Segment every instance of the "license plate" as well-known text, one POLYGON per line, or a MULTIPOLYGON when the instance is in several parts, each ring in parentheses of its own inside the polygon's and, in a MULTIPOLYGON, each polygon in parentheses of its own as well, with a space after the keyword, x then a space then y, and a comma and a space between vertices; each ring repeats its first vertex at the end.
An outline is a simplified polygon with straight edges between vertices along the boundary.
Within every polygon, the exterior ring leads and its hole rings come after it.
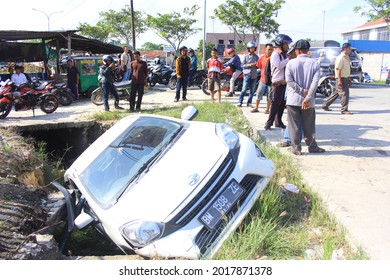
POLYGON ((244 192, 244 190, 234 179, 227 187, 213 202, 209 207, 199 218, 199 219, 205 226, 211 230, 218 224, 220 220, 222 220, 244 192))

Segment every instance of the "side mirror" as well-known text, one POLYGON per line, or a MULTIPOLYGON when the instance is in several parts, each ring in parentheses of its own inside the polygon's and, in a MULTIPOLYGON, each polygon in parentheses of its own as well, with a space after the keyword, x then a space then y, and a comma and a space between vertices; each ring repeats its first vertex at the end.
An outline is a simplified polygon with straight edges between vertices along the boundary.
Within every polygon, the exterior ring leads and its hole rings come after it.
POLYGON ((181 113, 181 119, 184 120, 191 120, 197 116, 198 112, 198 110, 192 105, 190 105, 183 109, 181 113))
POLYGON ((94 219, 88 214, 84 212, 81 212, 80 215, 77 216, 74 222, 75 222, 75 226, 79 229, 81 229, 85 227, 91 223, 94 219))

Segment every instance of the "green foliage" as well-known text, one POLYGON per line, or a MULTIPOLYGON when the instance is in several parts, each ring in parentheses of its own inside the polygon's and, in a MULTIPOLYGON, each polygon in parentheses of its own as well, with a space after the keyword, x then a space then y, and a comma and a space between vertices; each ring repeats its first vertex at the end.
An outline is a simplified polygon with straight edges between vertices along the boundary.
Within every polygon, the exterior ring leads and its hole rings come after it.
MULTIPOLYGON (((131 47, 132 39, 132 29, 131 10, 130 6, 126 5, 119 12, 112 10, 105 12, 98 13, 101 18, 95 26, 90 25, 85 23, 79 24, 78 29, 80 29, 82 35, 93 38, 98 39, 104 42, 107 42, 114 38, 115 40, 119 39, 127 45, 131 47)), ((134 11, 134 19, 136 36, 145 32, 146 28, 145 21, 142 12, 134 11)))
POLYGON ((263 1, 251 0, 244 0, 241 2, 232 0, 228 0, 223 4, 219 5, 217 9, 215 9, 215 17, 234 31, 241 41, 246 42, 252 39, 252 38, 245 38, 242 36, 250 31, 253 35, 253 41, 257 39, 262 32, 267 38, 271 38, 271 35, 278 32, 279 25, 273 17, 285 2, 284 0, 263 1))
POLYGON ((145 42, 140 49, 139 47, 138 50, 142 51, 157 50, 163 50, 163 44, 158 44, 150 42, 145 42))
MULTIPOLYGON (((215 45, 209 42, 206 42, 205 51, 206 52, 205 61, 211 57, 211 50, 216 47, 215 46, 215 45)), ((199 42, 198 47, 198 60, 201 61, 203 60, 202 52, 203 50, 203 40, 202 38, 199 42)))
POLYGON ((150 16, 152 15, 147 15, 146 22, 147 26, 151 29, 160 37, 164 40, 175 49, 175 52, 177 52, 182 42, 187 39, 192 35, 197 33, 200 29, 192 27, 199 20, 192 18, 195 14, 199 7, 198 5, 195 5, 190 8, 185 8, 183 12, 184 13, 172 12, 169 14, 160 14, 158 13, 156 17, 150 16))
POLYGON ((369 8, 360 6, 356 6, 354 7, 354 11, 361 14, 362 16, 367 17, 370 21, 374 21, 378 19, 383 18, 385 19, 390 29, 389 23, 390 21, 390 0, 365 0, 366 3, 370 6, 369 8))

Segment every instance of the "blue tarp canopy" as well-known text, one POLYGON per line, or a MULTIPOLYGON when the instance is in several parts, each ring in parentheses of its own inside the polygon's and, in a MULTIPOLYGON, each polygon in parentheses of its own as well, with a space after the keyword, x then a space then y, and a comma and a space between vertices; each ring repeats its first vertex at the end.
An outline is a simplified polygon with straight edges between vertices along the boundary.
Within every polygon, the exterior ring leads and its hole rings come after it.
POLYGON ((390 53, 390 41, 367 40, 348 40, 349 43, 360 52, 385 53, 390 53))

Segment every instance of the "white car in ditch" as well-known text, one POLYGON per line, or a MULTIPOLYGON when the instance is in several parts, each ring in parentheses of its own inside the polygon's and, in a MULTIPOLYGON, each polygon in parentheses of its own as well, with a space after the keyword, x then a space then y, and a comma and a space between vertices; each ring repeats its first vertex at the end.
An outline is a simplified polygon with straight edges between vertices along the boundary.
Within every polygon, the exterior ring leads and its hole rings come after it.
POLYGON ((189 106, 182 111, 182 119, 140 114, 128 116, 118 122, 94 142, 72 165, 65 173, 65 181, 68 188, 80 191, 83 203, 81 213, 76 213, 75 224, 79 229, 92 224, 113 241, 124 253, 131 254, 136 253, 143 256, 169 258, 179 257, 191 259, 212 258, 229 235, 242 221, 268 183, 274 171, 274 165, 251 139, 234 131, 229 125, 194 121, 190 120, 198 113, 194 106, 189 106))

